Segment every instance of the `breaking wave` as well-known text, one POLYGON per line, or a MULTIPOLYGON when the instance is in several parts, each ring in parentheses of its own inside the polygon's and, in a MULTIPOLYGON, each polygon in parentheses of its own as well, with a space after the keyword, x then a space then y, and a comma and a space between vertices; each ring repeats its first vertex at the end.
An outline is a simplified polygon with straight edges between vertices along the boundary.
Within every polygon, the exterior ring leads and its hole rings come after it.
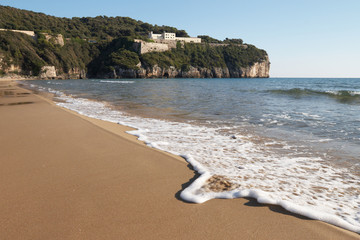
MULTIPOLYGON (((280 205, 289 211, 336 225, 360 233, 360 175, 349 168, 333 163, 327 154, 319 154, 305 146, 300 146, 296 140, 294 144, 288 140, 282 140, 246 131, 248 125, 240 125, 244 122, 229 122, 229 117, 222 121, 208 120, 200 123, 195 120, 178 122, 147 117, 135 116, 112 108, 111 101, 92 101, 86 98, 74 97, 77 93, 73 95, 66 95, 62 93, 63 89, 53 87, 57 90, 46 87, 42 89, 58 94, 61 101, 56 104, 87 116, 126 125, 137 129, 128 133, 138 136, 140 140, 153 147, 184 157, 201 176, 197 179, 180 194, 184 200, 200 203, 216 198, 227 198, 252 197, 263 203, 280 205)), ((297 131, 303 129, 296 122, 316 123, 317 128, 323 125, 329 128, 329 123, 323 123, 327 116, 318 111, 307 111, 299 108, 300 104, 296 104, 296 111, 280 112, 284 109, 282 95, 305 98, 314 96, 334 98, 339 97, 357 99, 360 93, 355 91, 316 91, 303 88, 293 88, 288 90, 270 90, 258 92, 263 97, 273 96, 279 94, 276 98, 277 102, 272 101, 270 111, 261 111, 261 124, 255 125, 259 127, 267 122, 272 126, 282 122, 294 126, 297 131)), ((331 135, 326 135, 309 141, 311 145, 317 145, 324 142, 333 142, 331 135)), ((189 103, 200 104, 191 98, 185 99, 184 92, 180 92, 182 106, 188 107, 189 103)), ((245 103, 244 99, 235 101, 231 98, 226 98, 229 91, 227 88, 223 96, 227 103, 245 103)), ((344 116, 344 107, 353 108, 356 114, 358 107, 340 105, 340 111, 336 116, 344 116)), ((255 111, 260 97, 256 95, 257 103, 247 102, 251 107, 251 113, 255 111)), ((351 129, 335 128, 348 134, 355 125, 349 125, 351 129)), ((80 94, 87 90, 84 86, 80 86, 80 94)), ((344 124, 344 119, 342 118, 334 122, 344 124)), ((166 102, 173 101, 173 96, 168 96, 166 102)), ((210 108, 216 108, 207 101, 206 106, 210 108)), ((174 93, 174 88, 170 91, 166 88, 165 93, 174 93)), ((176 86, 175 90, 183 90, 183 86, 176 86)), ((204 98, 204 88, 201 88, 201 98, 204 98)), ((254 92, 249 92, 249 97, 253 96, 254 92)), ((330 108, 330 113, 334 113, 334 108, 330 108)), ((156 90, 161 87, 163 85, 156 85, 156 90)), ((332 102, 325 100, 326 105, 332 102)), ((214 95, 210 99, 213 104, 214 95)), ((248 117, 244 121, 249 124, 248 117)), ((146 91, 150 91, 147 84, 146 91)), ((236 110, 232 106, 232 113, 236 110)), ((157 100, 159 95, 154 94, 157 100)), ((309 102, 305 101, 306 107, 309 102)), ((194 84, 193 88, 199 86, 194 84)), ((354 164, 358 164, 357 159, 354 164)))
POLYGON ((337 90, 331 91, 330 90, 324 91, 297 88, 293 88, 291 89, 280 89, 270 90, 267 92, 278 94, 286 95, 298 98, 318 96, 325 96, 336 100, 341 103, 360 103, 360 91, 341 90, 337 90))

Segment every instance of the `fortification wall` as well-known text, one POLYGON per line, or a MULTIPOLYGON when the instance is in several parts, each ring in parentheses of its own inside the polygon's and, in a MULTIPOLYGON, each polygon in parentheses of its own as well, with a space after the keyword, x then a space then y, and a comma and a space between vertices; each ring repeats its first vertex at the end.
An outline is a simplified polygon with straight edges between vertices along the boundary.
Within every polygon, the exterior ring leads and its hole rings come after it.
POLYGON ((168 44, 163 43, 151 42, 147 42, 140 40, 135 40, 134 47, 140 54, 143 54, 149 52, 159 52, 168 51, 169 49, 169 48, 168 44))
POLYGON ((193 42, 191 43, 201 43, 201 38, 189 37, 176 37, 175 40, 177 41, 181 41, 189 43, 193 42))
MULTIPOLYGON (((47 41, 52 40, 53 40, 55 44, 60 44, 58 45, 64 46, 64 39, 62 35, 63 34, 51 35, 46 33, 42 33, 45 37, 47 41)), ((20 33, 22 33, 30 36, 36 40, 36 35, 34 31, 21 30, 3 29, 0 28, 0 31, 10 31, 20 33)))
POLYGON ((169 48, 169 49, 176 48, 176 46, 177 42, 173 40, 155 39, 157 40, 152 40, 157 43, 167 44, 169 48))
POLYGON ((9 31, 21 33, 28 35, 34 38, 36 37, 35 32, 33 31, 19 30, 3 29, 0 28, 0 31, 9 31))
MULTIPOLYGON (((209 43, 208 42, 209 46, 215 47, 228 46, 231 44, 226 43, 209 43)), ((244 44, 232 44, 234 46, 238 46, 243 48, 246 49, 248 48, 248 45, 244 44)))

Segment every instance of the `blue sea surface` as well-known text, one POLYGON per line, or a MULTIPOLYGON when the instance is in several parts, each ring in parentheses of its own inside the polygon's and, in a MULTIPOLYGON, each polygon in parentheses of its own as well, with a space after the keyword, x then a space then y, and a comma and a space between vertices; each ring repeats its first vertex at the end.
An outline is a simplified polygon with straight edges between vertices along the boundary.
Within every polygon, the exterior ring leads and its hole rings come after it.
POLYGON ((107 102, 126 111, 141 115, 182 121, 186 120, 203 121, 226 124, 239 125, 244 124, 269 137, 283 138, 290 141, 299 141, 305 144, 314 143, 324 151, 340 151, 339 161, 349 161, 358 165, 360 153, 360 79, 324 78, 270 78, 268 79, 145 79, 119 79, 36 81, 31 82, 37 85, 60 91, 75 96, 107 102))
POLYGON ((253 197, 264 203, 278 204, 290 211, 322 220, 360 233, 360 79, 328 78, 269 78, 267 79, 109 79, 33 81, 24 83, 34 88, 54 93, 59 105, 89 116, 128 125, 139 129, 131 132, 153 147, 183 156, 202 176, 183 192, 182 197, 190 201, 203 202, 213 198, 253 197), (211 176, 223 178, 232 184, 230 188, 220 192, 211 186, 211 176))

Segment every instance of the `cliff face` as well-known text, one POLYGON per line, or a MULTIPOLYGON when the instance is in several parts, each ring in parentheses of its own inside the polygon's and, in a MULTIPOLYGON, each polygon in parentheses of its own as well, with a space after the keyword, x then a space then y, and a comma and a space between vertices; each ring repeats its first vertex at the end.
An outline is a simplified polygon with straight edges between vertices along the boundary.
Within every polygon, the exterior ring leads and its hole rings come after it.
POLYGON ((108 73, 96 76, 100 78, 269 78, 270 63, 268 59, 261 62, 257 62, 251 66, 236 69, 228 68, 222 68, 214 67, 210 69, 206 68, 198 68, 192 67, 187 71, 183 71, 174 67, 162 68, 156 65, 150 68, 146 68, 142 66, 137 70, 129 69, 124 69, 116 67, 113 71, 108 73))
POLYGON ((172 27, 153 25, 123 17, 102 17, 78 19, 64 19, 4 6, 0 6, 0 77, 13 76, 17 75, 21 77, 48 79, 109 78, 247 78, 269 77, 269 64, 266 51, 248 43, 244 44, 241 39, 226 39, 222 41, 206 36, 201 40, 184 38, 188 34, 183 30, 178 30, 172 27), (178 37, 171 40, 165 39, 146 40, 143 34, 150 31, 169 32, 178 37), (10 29, 15 27, 21 30, 10 29))
POLYGON ((62 35, 62 34, 51 35, 46 33, 41 33, 46 37, 44 38, 48 41, 52 41, 52 42, 61 46, 64 46, 65 42, 64 44, 64 39, 62 35))
MULTIPOLYGON (((67 73, 58 73, 58 69, 55 68, 55 66, 44 66, 42 67, 38 76, 35 76, 30 72, 23 69, 19 66, 13 64, 8 67, 0 69, 4 72, 5 76, 5 77, 18 78, 28 78, 32 79, 36 78, 45 80, 52 79, 83 79, 87 78, 87 74, 85 70, 84 69, 80 69, 75 67, 70 69, 67 73)), ((0 64, 2 60, 0 55, 0 57, 0 64)))
POLYGON ((58 77, 60 79, 85 79, 87 78, 87 74, 85 70, 84 69, 76 68, 78 67, 74 67, 70 69, 69 70, 67 73, 60 74, 58 77))
MULTIPOLYGON (((257 62, 251 66, 238 69, 214 67, 210 69, 206 68, 200 68, 190 67, 188 71, 183 71, 174 67, 162 68, 156 65, 150 68, 145 68, 139 64, 139 70, 128 69, 124 69, 117 67, 112 71, 104 74, 100 74, 96 76, 88 76, 86 71, 84 69, 74 68, 69 69, 68 73, 63 73, 57 74, 57 69, 53 66, 46 66, 41 69, 41 73, 37 76, 41 79, 74 79, 97 78, 268 78, 269 76, 270 62, 268 60, 261 62, 257 62)), ((28 75, 19 67, 12 65, 9 69, 5 69, 5 73, 16 72, 20 76, 24 76, 28 75)))

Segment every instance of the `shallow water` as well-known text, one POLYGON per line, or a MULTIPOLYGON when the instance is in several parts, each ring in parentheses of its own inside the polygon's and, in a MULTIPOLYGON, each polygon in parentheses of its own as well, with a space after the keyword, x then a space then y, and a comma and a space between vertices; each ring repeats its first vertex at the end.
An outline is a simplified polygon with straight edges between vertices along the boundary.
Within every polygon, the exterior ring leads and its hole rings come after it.
POLYGON ((33 81, 26 83, 43 90, 58 93, 59 105, 89 116, 128 125, 139 129, 131 132, 154 147, 183 156, 203 175, 182 192, 182 197, 193 202, 203 202, 212 198, 255 197, 260 202, 280 205, 290 211, 335 224, 360 233, 360 79, 272 79, 167 79, 75 80, 33 81))

